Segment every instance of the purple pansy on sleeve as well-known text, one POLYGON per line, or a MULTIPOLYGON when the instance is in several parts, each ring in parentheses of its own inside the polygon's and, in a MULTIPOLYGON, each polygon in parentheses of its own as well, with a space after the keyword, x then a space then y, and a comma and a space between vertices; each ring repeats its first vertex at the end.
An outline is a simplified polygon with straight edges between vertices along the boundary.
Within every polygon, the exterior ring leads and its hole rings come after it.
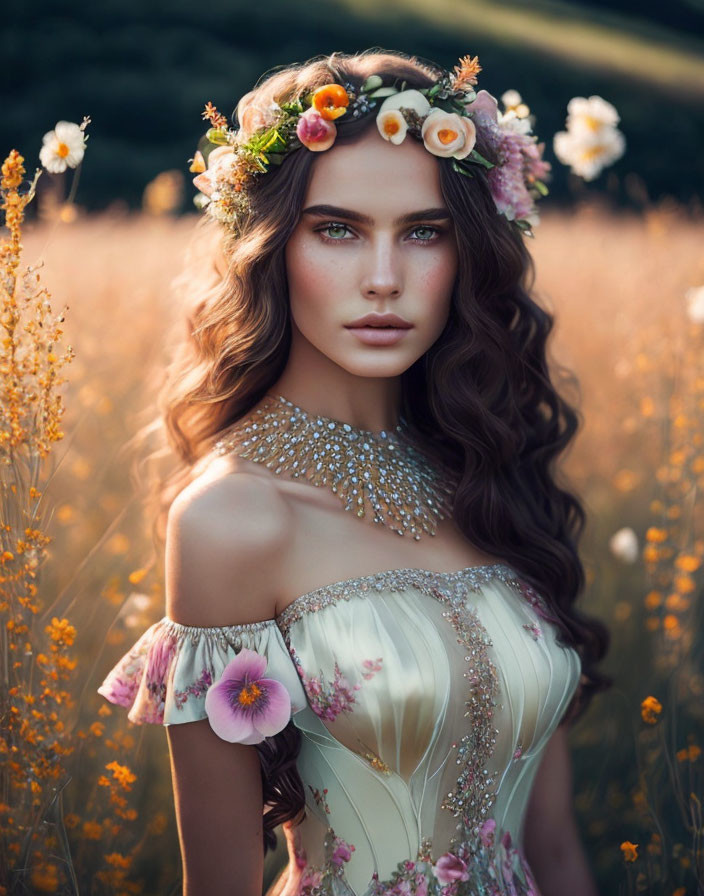
POLYGON ((209 687, 205 697, 205 708, 211 726, 217 735, 228 742, 247 744, 260 743, 266 737, 275 735, 285 727, 291 716, 291 699, 286 687, 277 680, 263 677, 268 663, 267 658, 253 650, 243 647, 233 660, 228 663, 218 681, 209 687))

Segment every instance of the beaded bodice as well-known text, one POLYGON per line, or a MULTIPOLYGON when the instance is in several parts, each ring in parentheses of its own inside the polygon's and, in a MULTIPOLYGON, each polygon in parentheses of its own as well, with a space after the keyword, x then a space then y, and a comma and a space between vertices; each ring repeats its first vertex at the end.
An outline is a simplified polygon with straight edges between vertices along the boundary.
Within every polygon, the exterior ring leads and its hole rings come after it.
POLYGON ((100 690, 110 699, 132 706, 130 719, 171 724, 203 717, 202 696, 230 658, 245 646, 268 656, 267 675, 285 683, 292 696, 292 720, 303 738, 296 765, 306 794, 306 817, 289 831, 288 879, 279 896, 444 896, 448 884, 456 880, 455 896, 539 894, 522 849, 524 814, 540 758, 578 685, 581 663, 575 650, 559 645, 554 621, 541 597, 504 563, 444 573, 420 569, 395 569, 333 583, 299 596, 273 620, 214 628, 186 627, 165 618, 146 633, 100 690))

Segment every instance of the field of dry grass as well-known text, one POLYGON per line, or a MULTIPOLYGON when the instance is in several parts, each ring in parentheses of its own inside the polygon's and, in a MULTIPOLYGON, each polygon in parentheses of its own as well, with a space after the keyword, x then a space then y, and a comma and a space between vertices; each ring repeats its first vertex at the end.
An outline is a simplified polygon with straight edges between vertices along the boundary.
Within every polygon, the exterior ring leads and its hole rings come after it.
MULTIPOLYGON (((564 466, 591 514, 583 548, 589 583, 583 606, 609 623, 613 640, 608 666, 618 683, 609 697, 597 702, 574 731, 575 793, 581 827, 604 893, 634 892, 637 884, 661 883, 667 896, 693 894, 695 856, 680 819, 679 792, 701 791, 702 775, 694 733, 702 721, 701 641, 692 636, 702 592, 664 573, 685 554, 704 557, 701 502, 694 501, 702 482, 674 455, 678 434, 701 455, 704 334, 685 314, 685 290, 704 283, 701 225, 667 203, 642 215, 616 215, 587 203, 566 214, 546 211, 530 247, 536 260, 536 296, 556 317, 551 356, 576 374, 584 426, 564 466), (673 776, 663 782, 657 773, 665 749, 641 716, 641 701, 654 693, 665 705, 673 776), (652 532, 664 514, 683 521, 677 550, 656 552, 652 532), (620 528, 632 529, 639 543, 639 557, 629 560, 610 549, 610 537, 620 528), (624 841, 642 842, 639 859, 625 867, 619 844, 624 841), (682 484, 682 508, 666 489, 682 484), (633 751, 640 751, 640 773, 634 771, 633 751), (662 582, 662 596, 652 596, 662 582)), ((143 420, 160 379, 167 335, 180 313, 168 286, 180 267, 196 217, 103 216, 27 229, 24 241, 26 262, 42 258, 55 312, 67 303, 64 339, 77 355, 66 371, 64 440, 55 447, 59 465, 51 486, 53 540, 44 580, 47 592, 58 596, 52 608, 76 621, 80 675, 75 684, 80 711, 73 722, 82 733, 84 763, 66 796, 68 828, 83 875, 101 870, 106 892, 168 892, 176 880, 178 861, 163 731, 127 726, 122 711, 107 708, 94 691, 115 659, 164 608, 160 572, 141 569, 149 550, 119 448, 143 420), (109 783, 97 780, 110 761, 137 774, 136 783, 114 769, 109 783), (130 890, 128 880, 143 882, 130 890)))

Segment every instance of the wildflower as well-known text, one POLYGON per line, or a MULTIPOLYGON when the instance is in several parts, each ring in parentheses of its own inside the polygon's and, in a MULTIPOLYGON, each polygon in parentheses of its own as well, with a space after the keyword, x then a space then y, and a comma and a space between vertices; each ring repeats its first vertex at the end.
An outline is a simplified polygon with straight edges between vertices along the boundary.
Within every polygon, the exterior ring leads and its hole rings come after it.
POLYGON ((53 617, 50 625, 46 626, 45 631, 55 643, 66 646, 72 645, 76 634, 76 629, 64 618, 59 620, 57 617, 53 617))
POLYGON ((571 166, 571 171, 587 181, 594 180, 603 169, 617 160, 625 153, 625 139, 618 129, 605 129, 594 134, 565 131, 556 132, 553 139, 553 150, 561 163, 571 166))
POLYGON ((689 318, 693 323, 698 324, 704 323, 704 286, 692 287, 686 290, 685 295, 685 299, 687 303, 687 314, 689 318))
POLYGON ((128 790, 132 789, 130 785, 136 781, 136 775, 131 772, 128 767, 121 765, 116 761, 113 761, 105 765, 106 770, 112 771, 114 779, 120 784, 123 789, 128 790))
POLYGON ((637 859, 638 853, 637 854, 638 844, 631 843, 630 841, 625 841, 621 843, 620 848, 622 852, 624 860, 627 862, 633 862, 637 859))
POLYGON ((593 95, 588 98, 580 97, 574 97, 568 102, 567 109, 568 114, 567 123, 568 130, 577 133, 583 133, 598 134, 607 129, 615 128, 620 120, 618 113, 613 105, 599 96, 593 95))
POLYGON ((88 821, 83 823, 82 831, 83 837, 88 840, 100 840, 102 836, 102 827, 98 822, 88 821))
POLYGON ((333 84, 325 85, 315 90, 312 96, 312 108, 316 110, 325 120, 332 121, 345 114, 349 101, 349 97, 344 87, 338 84, 334 83, 333 84))
POLYGON ((462 159, 469 155, 476 142, 476 126, 472 120, 454 113, 448 113, 439 108, 434 108, 427 116, 422 126, 421 132, 425 148, 435 156, 462 159))
POLYGON ((17 150, 12 149, 2 165, 2 190, 12 190, 17 189, 20 185, 25 172, 24 165, 24 158, 17 150))
POLYGON ((218 128, 227 126, 227 118, 217 110, 217 109, 210 100, 206 105, 203 113, 202 114, 202 118, 209 121, 214 128, 218 128))
POLYGON ((52 173, 62 173, 67 167, 76 168, 84 157, 86 139, 83 128, 77 124, 65 121, 58 121, 54 130, 44 134, 42 147, 39 154, 41 163, 45 169, 52 173))
POLYGON ((458 91, 467 85, 471 86, 477 84, 477 76, 482 69, 478 62, 478 55, 473 58, 469 55, 460 58, 459 65, 454 66, 454 74, 451 76, 453 89, 458 91))
POLYGON ((633 529, 629 527, 623 527, 613 534, 609 542, 609 546, 612 554, 620 560, 626 563, 634 563, 638 556, 638 539, 633 529))
POLYGON ((662 704, 653 696, 648 696, 641 702, 641 714, 643 721, 648 724, 655 725, 662 710, 662 704))
POLYGON ((681 750, 677 751, 676 755, 677 759, 681 762, 689 760, 691 763, 697 760, 701 754, 701 749, 696 744, 690 744, 689 746, 681 750))
POLYGON ((284 728, 291 716, 291 699, 283 683, 263 677, 267 664, 267 658, 254 651, 243 647, 233 660, 228 663, 219 680, 208 688, 205 699, 205 707, 211 726, 217 735, 227 741, 248 744, 260 743, 265 737, 274 735, 284 728))
POLYGON ((323 151, 329 149, 334 143, 337 133, 337 129, 333 121, 327 119, 312 106, 299 116, 296 131, 297 137, 306 148, 312 151, 323 151))

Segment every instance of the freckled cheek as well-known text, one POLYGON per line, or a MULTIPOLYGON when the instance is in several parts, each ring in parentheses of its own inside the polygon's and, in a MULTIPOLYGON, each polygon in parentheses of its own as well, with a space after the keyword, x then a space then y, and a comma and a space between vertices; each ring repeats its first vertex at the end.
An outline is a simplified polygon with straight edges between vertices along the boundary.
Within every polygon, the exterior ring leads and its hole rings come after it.
POLYGON ((424 301, 425 315, 425 328, 439 334, 442 330, 448 317, 451 301, 451 296, 456 274, 456 264, 453 256, 442 256, 423 266, 418 275, 418 280, 424 301))
POLYGON ((319 328, 334 312, 335 300, 341 295, 341 286, 339 273, 329 259, 321 259, 316 252, 299 251, 288 259, 288 277, 291 312, 296 322, 300 324, 313 319, 319 328))

